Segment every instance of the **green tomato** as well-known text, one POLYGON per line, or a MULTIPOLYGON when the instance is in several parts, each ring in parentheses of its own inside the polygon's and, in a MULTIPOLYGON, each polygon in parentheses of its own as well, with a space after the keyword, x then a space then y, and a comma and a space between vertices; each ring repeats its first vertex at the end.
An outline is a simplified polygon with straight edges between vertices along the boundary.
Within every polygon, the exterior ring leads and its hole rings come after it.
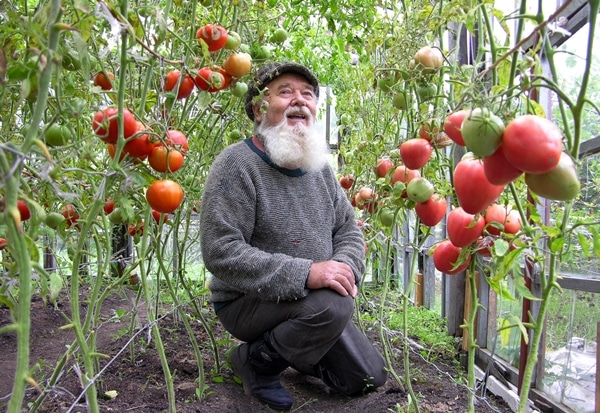
POLYGON ((65 126, 61 125, 55 123, 49 126, 46 130, 44 134, 45 141, 46 145, 51 147, 62 146, 68 143, 71 136, 70 130, 65 126))
POLYGON ((400 110, 406 110, 407 108, 407 101, 405 92, 400 92, 396 94, 395 94, 392 100, 392 103, 394 107, 400 110))
POLYGON ((476 108, 466 115, 462 123, 461 130, 462 136, 467 148, 477 156, 482 157, 488 156, 493 154, 502 142, 502 138, 505 128, 504 122, 501 119, 486 108, 476 108))
POLYGON ((239 34, 237 32, 233 31, 228 31, 228 37, 226 42, 224 46, 225 49, 232 50, 237 49, 241 44, 241 38, 239 34))
POLYGON ((250 54, 253 60, 265 60, 271 57, 271 49, 269 46, 260 44, 258 43, 253 43, 250 47, 250 54))
POLYGON ((234 85, 230 88, 231 94, 236 97, 244 97, 248 91, 248 87, 247 83, 240 81, 236 81, 234 85))
POLYGON ((423 177, 418 177, 413 179, 407 184, 406 191, 407 195, 409 199, 416 203, 421 203, 426 201, 430 199, 434 192, 434 186, 430 181, 423 177))
POLYGON ((392 226, 394 222, 395 214, 393 210, 389 208, 385 208, 381 209, 378 215, 380 221, 383 226, 388 227, 388 228, 392 226))
POLYGON ((277 28, 273 34, 272 33, 271 40, 272 42, 280 44, 286 41, 288 37, 288 33, 285 29, 281 28, 277 28))
POLYGON ((64 216, 61 214, 57 212, 49 212, 45 218, 45 222, 48 227, 53 229, 57 229, 66 220, 64 216))
POLYGON ((421 82, 417 84, 416 91, 420 101, 426 101, 432 98, 436 95, 437 91, 437 89, 435 85, 431 83, 423 82, 421 82))

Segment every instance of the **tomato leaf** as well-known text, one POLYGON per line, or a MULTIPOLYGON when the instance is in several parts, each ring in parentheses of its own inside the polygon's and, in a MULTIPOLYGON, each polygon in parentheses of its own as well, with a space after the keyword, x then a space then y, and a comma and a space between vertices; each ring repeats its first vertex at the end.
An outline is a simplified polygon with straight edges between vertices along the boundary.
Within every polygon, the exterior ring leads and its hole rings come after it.
POLYGON ((583 253, 586 258, 590 258, 591 254, 590 255, 590 250, 588 245, 588 241, 583 233, 578 233, 577 235, 583 253))
POLYGON ((561 237, 556 238, 552 239, 549 245, 551 251, 555 253, 560 251, 564 246, 565 242, 565 238, 561 237))
POLYGON ((590 227, 591 231, 593 235, 593 250, 596 257, 600 258, 600 235, 595 227, 590 227))
POLYGON ((513 281, 515 288, 516 289, 520 296, 526 299, 534 301, 539 301, 540 299, 539 298, 534 296, 526 285, 524 277, 520 276, 520 273, 519 275, 514 277, 513 281))

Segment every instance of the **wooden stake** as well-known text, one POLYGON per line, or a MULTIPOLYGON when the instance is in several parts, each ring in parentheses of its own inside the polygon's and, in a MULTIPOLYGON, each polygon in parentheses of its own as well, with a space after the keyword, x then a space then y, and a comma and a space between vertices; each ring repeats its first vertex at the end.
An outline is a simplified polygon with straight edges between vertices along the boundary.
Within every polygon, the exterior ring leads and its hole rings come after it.
POLYGON ((416 307, 420 307, 423 305, 424 299, 424 277, 422 273, 417 273, 416 277, 415 292, 415 296, 414 300, 415 304, 416 307))

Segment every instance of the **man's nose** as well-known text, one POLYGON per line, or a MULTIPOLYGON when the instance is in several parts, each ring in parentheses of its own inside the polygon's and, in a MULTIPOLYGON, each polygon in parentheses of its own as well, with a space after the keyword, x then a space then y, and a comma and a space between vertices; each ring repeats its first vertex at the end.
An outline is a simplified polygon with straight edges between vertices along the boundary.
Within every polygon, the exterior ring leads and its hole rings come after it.
POLYGON ((295 106, 295 105, 302 106, 306 106, 307 104, 307 102, 304 96, 301 92, 302 91, 295 91, 294 94, 291 104, 295 106))

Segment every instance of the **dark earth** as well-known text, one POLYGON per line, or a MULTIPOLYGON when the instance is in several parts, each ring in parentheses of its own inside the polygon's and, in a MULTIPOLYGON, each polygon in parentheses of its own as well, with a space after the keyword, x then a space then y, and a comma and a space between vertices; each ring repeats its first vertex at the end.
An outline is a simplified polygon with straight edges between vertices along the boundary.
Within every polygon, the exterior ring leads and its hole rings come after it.
MULTIPOLYGON (((128 343, 132 335, 128 333, 135 296, 133 291, 125 288, 109 296, 103 303, 101 315, 102 324, 97 329, 97 350, 108 357, 100 359, 100 368, 106 368, 99 377, 98 386, 101 412, 162 412, 168 409, 167 393, 162 367, 153 339, 149 340, 148 329, 136 335, 132 345, 128 343), (104 397, 105 392, 116 391, 114 398, 104 397)), ((197 397, 199 371, 191 344, 182 322, 166 310, 159 324, 166 355, 174 377, 173 381, 177 402, 177 412, 273 412, 246 395, 230 369, 225 352, 237 343, 221 328, 209 306, 204 305, 202 311, 217 340, 221 369, 215 372, 215 359, 207 333, 199 321, 190 322, 202 352, 206 388, 202 400, 197 397)), ((73 331, 59 328, 67 323, 65 315, 71 313, 67 299, 56 304, 47 304, 39 297, 33 297, 31 324, 31 355, 32 375, 41 389, 47 393, 38 412, 87 412, 84 397, 76 401, 83 389, 76 373, 76 357, 69 359, 58 382, 49 387, 48 380, 57 361, 74 341, 73 331)), ((288 369, 283 373, 282 382, 296 400, 292 412, 361 412, 365 413, 406 412, 408 393, 392 376, 384 386, 363 396, 351 398, 333 393, 320 381, 288 369)), ((418 351, 411 351, 410 370, 413 389, 419 401, 420 413, 465 412, 468 406, 465 373, 454 360, 438 358, 431 362, 420 356, 418 351)), ((0 335, 0 409, 4 411, 8 403, 13 383, 16 359, 16 336, 12 334, 0 335)), ((479 413, 498 412, 512 412, 503 401, 491 395, 477 399, 475 411, 479 413)), ((400 345, 396 343, 395 370, 400 379, 404 377, 403 363, 400 345)), ((23 411, 29 411, 28 404, 39 397, 40 391, 29 385, 23 411)), ((11 323, 10 309, 0 307, 0 327, 11 323)), ((147 324, 140 304, 136 331, 147 324)), ((378 333, 367 332, 374 342, 379 345, 378 333)), ((83 305, 82 316, 87 308, 83 305)))

